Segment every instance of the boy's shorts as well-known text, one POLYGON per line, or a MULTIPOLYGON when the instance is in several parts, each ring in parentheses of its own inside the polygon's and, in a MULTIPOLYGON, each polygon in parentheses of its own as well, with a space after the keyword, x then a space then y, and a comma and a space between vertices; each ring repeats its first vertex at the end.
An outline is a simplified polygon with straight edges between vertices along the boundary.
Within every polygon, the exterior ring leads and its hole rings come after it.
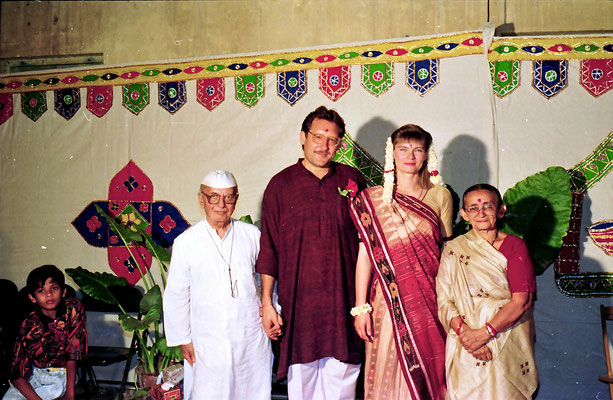
MULTIPOLYGON (((30 384, 36 393, 44 400, 51 400, 56 399, 64 395, 66 388, 66 383, 67 379, 66 372, 66 368, 40 368, 34 367, 32 375, 29 379, 30 384)), ((27 398, 16 388, 11 383, 10 387, 4 396, 2 400, 23 400, 27 398)))

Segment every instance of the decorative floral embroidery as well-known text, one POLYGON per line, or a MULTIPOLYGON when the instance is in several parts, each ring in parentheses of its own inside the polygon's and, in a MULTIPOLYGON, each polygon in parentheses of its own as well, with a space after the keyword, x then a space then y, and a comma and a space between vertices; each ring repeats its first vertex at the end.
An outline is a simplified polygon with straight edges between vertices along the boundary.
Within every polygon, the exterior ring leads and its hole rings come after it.
POLYGON ((522 375, 525 375, 529 373, 530 371, 529 366, 529 362, 527 362, 520 364, 520 366, 522 371, 522 375))
POLYGON ((132 261, 132 258, 125 259, 123 263, 129 272, 133 272, 135 268, 135 267, 132 261))
POLYGON ((396 283, 390 283, 389 286, 390 292, 393 300, 394 299, 398 298, 398 288, 396 283))
POLYGON ((138 187, 138 183, 133 176, 130 176, 128 179, 123 182, 124 186, 126 187, 129 192, 131 192, 137 188, 138 187))
POLYGON ((365 212, 360 215, 360 219, 362 223, 365 227, 369 226, 371 222, 371 220, 370 216, 366 213, 365 212))
POLYGON ((380 260, 383 256, 383 252, 381 248, 379 247, 374 247, 373 250, 373 254, 376 261, 380 260))
POLYGON ((134 225, 140 225, 142 221, 136 216, 135 212, 131 212, 127 214, 121 214, 121 219, 122 223, 128 227, 133 231, 135 232, 137 231, 134 225))
POLYGON ((94 232, 102 225, 97 216, 92 216, 86 223, 87 227, 89 228, 90 232, 94 232))
POLYGON ((176 225, 176 222, 169 216, 171 215, 166 215, 164 219, 160 222, 160 226, 164 231, 167 235, 176 225))
POLYGON ((149 205, 150 204, 142 202, 139 207, 139 211, 143 212, 147 212, 149 209, 149 205))

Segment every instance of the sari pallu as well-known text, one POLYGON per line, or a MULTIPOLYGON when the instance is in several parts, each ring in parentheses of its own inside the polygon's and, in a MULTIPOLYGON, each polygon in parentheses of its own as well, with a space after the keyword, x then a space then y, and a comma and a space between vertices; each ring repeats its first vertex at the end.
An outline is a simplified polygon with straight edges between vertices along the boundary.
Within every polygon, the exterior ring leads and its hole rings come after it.
POLYGON ((533 346, 534 342, 534 323, 531 309, 527 310, 513 326, 505 331, 501 332, 487 343, 493 357, 491 361, 485 362, 476 359, 463 348, 456 333, 451 330, 449 325, 452 318, 461 315, 465 322, 473 329, 483 327, 511 298, 506 272, 507 260, 504 256, 475 232, 471 231, 445 245, 441 258, 441 263, 437 280, 437 290, 440 320, 448 333, 446 347, 447 399, 523 399, 531 397, 538 384, 538 374, 535 363, 533 346))
POLYGON ((443 398, 445 381, 444 360, 445 332, 438 321, 435 292, 435 277, 437 273, 440 253, 438 245, 441 239, 438 216, 429 206, 410 196, 395 194, 391 206, 382 200, 382 186, 376 186, 360 192, 351 205, 352 217, 365 246, 375 273, 371 288, 371 302, 374 298, 373 291, 379 282, 393 325, 393 336, 400 366, 413 400, 443 398))

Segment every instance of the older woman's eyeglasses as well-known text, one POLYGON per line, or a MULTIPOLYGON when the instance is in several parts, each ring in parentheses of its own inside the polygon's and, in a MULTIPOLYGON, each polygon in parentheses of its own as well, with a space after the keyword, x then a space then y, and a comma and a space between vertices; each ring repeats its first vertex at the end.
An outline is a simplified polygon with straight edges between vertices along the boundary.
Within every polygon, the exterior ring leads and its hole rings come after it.
POLYGON ((469 213, 472 214, 479 214, 482 210, 484 214, 493 214, 497 211, 497 206, 494 204, 486 204, 481 207, 474 205, 464 209, 469 213))
POLYGON ((221 198, 223 197, 225 205, 226 204, 235 204, 237 200, 238 196, 238 194, 227 194, 222 196, 216 193, 209 195, 201 191, 200 193, 204 196, 206 197, 208 203, 212 205, 218 204, 221 198))
POLYGON ((327 140, 329 144, 333 146, 336 146, 340 143, 341 139, 339 138, 332 137, 328 137, 322 134, 316 133, 314 133, 310 131, 307 132, 312 135, 312 139, 316 144, 320 144, 325 140, 327 140))

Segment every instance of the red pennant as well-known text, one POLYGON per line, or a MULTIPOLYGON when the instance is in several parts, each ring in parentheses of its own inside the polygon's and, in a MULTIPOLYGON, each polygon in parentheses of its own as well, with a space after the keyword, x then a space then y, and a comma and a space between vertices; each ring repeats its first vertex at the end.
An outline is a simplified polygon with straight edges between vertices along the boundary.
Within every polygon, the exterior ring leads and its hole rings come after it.
POLYGON ((0 94, 0 125, 1 125, 10 118, 13 114, 13 95, 9 93, 0 94))
POLYGON ((112 106, 113 100, 113 86, 98 86, 96 87, 87 87, 87 104, 86 108, 96 116, 101 117, 105 115, 109 111, 112 106))
POLYGON ((225 87, 224 78, 206 78, 206 79, 197 79, 197 101, 206 108, 211 111, 225 100, 225 87))
POLYGON ((597 97, 610 90, 613 85, 613 59, 595 59, 591 60, 581 60, 581 67, 580 84, 590 93, 595 97, 597 97))
POLYGON ((350 70, 350 66, 336 66, 338 67, 323 68, 319 70, 319 82, 320 90, 329 98, 333 101, 336 101, 346 93, 350 87, 351 75, 350 70))

